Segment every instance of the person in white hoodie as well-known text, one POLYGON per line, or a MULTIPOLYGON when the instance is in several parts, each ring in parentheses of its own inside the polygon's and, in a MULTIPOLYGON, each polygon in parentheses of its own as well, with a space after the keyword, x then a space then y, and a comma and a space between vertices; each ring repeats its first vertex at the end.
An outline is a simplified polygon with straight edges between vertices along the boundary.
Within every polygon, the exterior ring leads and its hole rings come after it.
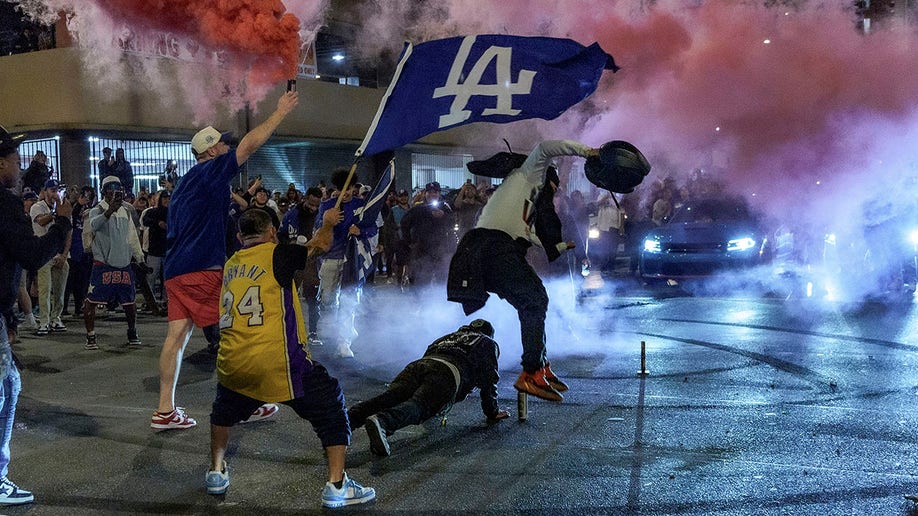
MULTIPOLYGON (((587 158, 598 155, 599 150, 574 141, 545 141, 536 146, 528 156, 513 153, 510 158, 512 170, 492 195, 480 214, 476 228, 467 232, 460 242, 451 263, 448 284, 448 299, 462 303, 465 313, 469 315, 485 305, 489 291, 506 300, 517 310, 521 326, 522 360, 523 371, 513 386, 518 390, 551 401, 562 401, 562 392, 569 388, 552 371, 546 355, 545 334, 545 320, 548 304, 548 295, 538 275, 526 259, 527 249, 533 244, 542 245, 537 234, 536 208, 538 197, 545 187, 547 170, 556 156, 576 156, 587 158)), ((558 250, 567 250, 571 245, 560 241, 558 250)))
POLYGON ((103 200, 89 212, 87 223, 92 234, 93 265, 90 277, 90 285, 83 308, 84 322, 87 334, 85 349, 98 350, 94 328, 96 305, 104 305, 110 302, 122 304, 127 321, 127 345, 141 345, 136 328, 135 280, 131 262, 132 258, 140 264, 144 264, 144 256, 133 219, 124 200, 124 189, 119 179, 113 175, 103 178, 101 187, 103 200))

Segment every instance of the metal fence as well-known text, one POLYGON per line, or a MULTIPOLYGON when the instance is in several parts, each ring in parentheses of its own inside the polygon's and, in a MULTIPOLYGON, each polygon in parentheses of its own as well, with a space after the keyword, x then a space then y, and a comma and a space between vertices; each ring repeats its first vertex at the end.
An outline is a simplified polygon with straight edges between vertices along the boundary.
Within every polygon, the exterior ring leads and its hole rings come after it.
POLYGON ((125 159, 130 163, 134 177, 133 191, 138 192, 142 189, 152 192, 161 188, 159 182, 166 170, 167 165, 171 160, 176 163, 178 176, 182 175, 195 164, 195 160, 190 149, 190 142, 163 142, 136 140, 126 140, 89 137, 90 154, 89 173, 93 187, 98 188, 100 180, 98 176, 98 163, 103 157, 103 149, 107 147, 113 149, 113 157, 118 148, 124 149, 125 159))
POLYGON ((60 165, 59 138, 55 137, 46 139, 26 140, 21 143, 19 150, 21 160, 20 165, 23 170, 27 169, 33 158, 38 151, 42 151, 47 157, 47 164, 51 170, 51 178, 60 180, 60 165))

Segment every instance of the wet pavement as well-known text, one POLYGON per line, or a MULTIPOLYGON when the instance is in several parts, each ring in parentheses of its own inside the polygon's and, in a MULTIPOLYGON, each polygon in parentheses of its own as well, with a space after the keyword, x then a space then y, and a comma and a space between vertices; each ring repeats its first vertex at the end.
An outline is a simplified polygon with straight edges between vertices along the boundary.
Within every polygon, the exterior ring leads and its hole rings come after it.
MULTIPOLYGON (((487 426, 475 395, 453 407, 444 426, 439 419, 399 431, 391 438, 392 456, 380 459, 370 454, 366 433, 356 430, 348 457, 348 475, 378 491, 378 501, 343 512, 509 514, 909 514, 916 506, 902 495, 918 491, 918 372, 917 303, 869 304, 857 307, 772 295, 691 295, 674 286, 648 288, 627 277, 592 278, 585 291, 580 279, 562 278, 549 283, 548 349, 553 368, 572 387, 561 404, 530 399, 528 421, 518 422, 513 382, 519 371, 518 323, 512 310, 495 296, 477 316, 494 321, 501 350, 500 403, 514 418, 487 426), (647 375, 639 375, 641 342, 645 342, 647 375)), ((208 416, 215 386, 214 360, 199 332, 188 345, 176 399, 200 425, 192 430, 155 432, 148 427, 158 390, 157 362, 166 320, 143 315, 139 328, 144 347, 126 348, 123 316, 114 315, 97 323, 101 351, 84 351, 80 321, 67 320, 70 331, 48 337, 23 336, 14 348, 24 364, 23 385, 13 438, 10 478, 36 494, 36 504, 0 510, 5 514, 269 514, 320 512, 319 494, 325 479, 324 455, 309 425, 284 406, 275 419, 235 428, 228 457, 232 485, 225 496, 208 496, 202 486, 209 450, 208 416)), ((364 299, 353 359, 335 359, 333 343, 313 349, 314 356, 341 380, 350 404, 378 393, 403 365, 421 355, 428 342, 469 320, 439 292, 427 297, 382 284, 364 299)))

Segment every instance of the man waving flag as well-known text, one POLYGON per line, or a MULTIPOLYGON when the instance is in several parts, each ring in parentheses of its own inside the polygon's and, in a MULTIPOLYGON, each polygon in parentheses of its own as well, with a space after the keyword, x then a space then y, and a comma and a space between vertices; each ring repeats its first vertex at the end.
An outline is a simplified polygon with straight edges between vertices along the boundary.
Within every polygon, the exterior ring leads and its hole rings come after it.
POLYGON ((529 118, 554 119, 570 107, 593 93, 604 70, 617 70, 614 60, 595 43, 587 47, 569 39, 496 35, 476 35, 436 40, 416 45, 405 44, 396 72, 369 130, 356 155, 369 155, 403 146, 431 133, 474 122, 506 123, 529 118))

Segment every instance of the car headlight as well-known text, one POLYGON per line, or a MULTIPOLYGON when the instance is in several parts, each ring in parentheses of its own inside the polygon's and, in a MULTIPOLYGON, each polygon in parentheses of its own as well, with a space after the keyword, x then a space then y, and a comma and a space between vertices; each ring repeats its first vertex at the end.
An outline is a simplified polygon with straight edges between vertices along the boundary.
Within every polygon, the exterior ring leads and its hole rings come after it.
POLYGON ((596 228, 590 228, 588 232, 588 238, 591 239, 597 239, 600 237, 600 233, 598 229, 596 228))
POLYGON ((645 239, 644 241, 643 248, 645 252, 653 253, 657 253, 661 252, 662 248, 660 241, 655 239, 645 239))
POLYGON ((756 247, 756 242, 753 238, 745 237, 743 238, 735 239, 728 241, 727 247, 727 251, 742 251, 750 249, 756 247))

